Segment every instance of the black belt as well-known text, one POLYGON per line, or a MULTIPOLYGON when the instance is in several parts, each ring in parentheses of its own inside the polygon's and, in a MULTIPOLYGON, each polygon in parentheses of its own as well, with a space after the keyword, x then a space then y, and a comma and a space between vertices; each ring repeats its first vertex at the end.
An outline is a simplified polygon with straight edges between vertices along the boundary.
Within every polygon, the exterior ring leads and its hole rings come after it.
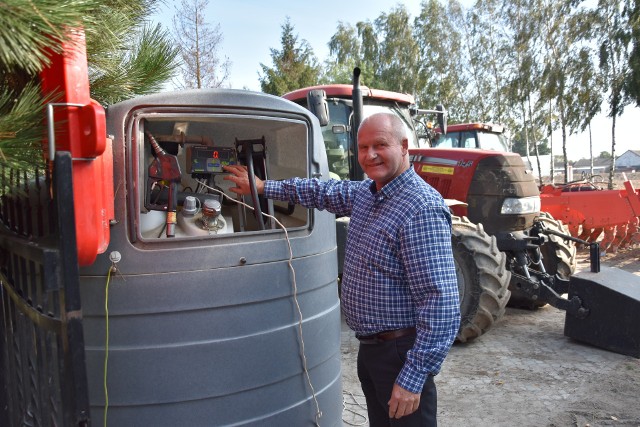
POLYGON ((400 329, 380 332, 372 335, 362 336, 356 335, 357 339, 363 344, 376 344, 406 336, 416 336, 416 327, 409 327, 400 329))

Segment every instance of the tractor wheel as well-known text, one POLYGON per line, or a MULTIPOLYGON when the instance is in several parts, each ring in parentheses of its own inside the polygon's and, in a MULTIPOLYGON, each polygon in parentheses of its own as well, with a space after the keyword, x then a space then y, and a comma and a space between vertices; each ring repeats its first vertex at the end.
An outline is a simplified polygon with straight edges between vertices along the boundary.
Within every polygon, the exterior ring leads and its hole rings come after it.
MULTIPOLYGON (((574 273, 577 265, 575 244, 558 236, 550 235, 548 243, 542 245, 540 249, 543 257, 543 264, 547 273, 551 275, 558 275, 562 278, 568 280, 570 276, 574 273)), ((565 234, 569 234, 568 228, 560 221, 555 219, 547 212, 541 212, 539 219, 547 229, 553 230, 565 234)))
POLYGON ((466 342, 478 337, 490 329, 494 322, 500 319, 504 314, 506 305, 510 296, 508 286, 510 279, 510 273, 506 269, 506 255, 498 250, 495 238, 484 232, 482 225, 470 222, 468 218, 452 216, 452 242, 460 299, 461 323, 457 338, 461 342, 466 342))

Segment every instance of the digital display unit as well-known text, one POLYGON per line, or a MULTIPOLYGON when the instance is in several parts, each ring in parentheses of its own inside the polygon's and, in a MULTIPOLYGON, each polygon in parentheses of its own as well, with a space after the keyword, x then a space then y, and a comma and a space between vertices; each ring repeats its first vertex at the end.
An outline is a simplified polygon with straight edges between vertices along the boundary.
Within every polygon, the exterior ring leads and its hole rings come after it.
POLYGON ((235 149, 231 147, 217 147, 201 145, 187 145, 187 169, 190 174, 210 174, 225 173, 222 166, 233 165, 237 164, 237 157, 235 149))

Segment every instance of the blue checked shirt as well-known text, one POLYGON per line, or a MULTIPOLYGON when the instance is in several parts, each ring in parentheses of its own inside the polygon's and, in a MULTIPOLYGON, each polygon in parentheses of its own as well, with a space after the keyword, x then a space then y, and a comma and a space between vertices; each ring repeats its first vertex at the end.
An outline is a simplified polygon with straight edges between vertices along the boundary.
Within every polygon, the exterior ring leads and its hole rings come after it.
POLYGON ((359 335, 370 335, 378 332, 416 326, 417 335, 414 347, 408 352, 406 361, 395 382, 400 386, 414 393, 420 393, 428 376, 437 374, 455 338, 460 322, 459 297, 451 244, 451 220, 449 211, 440 195, 414 172, 414 168, 410 168, 377 192, 373 180, 351 181, 305 179, 295 178, 282 181, 265 181, 264 196, 273 199, 290 201, 308 208, 325 209, 336 214, 351 216, 347 239, 342 286, 341 302, 348 326, 359 335))

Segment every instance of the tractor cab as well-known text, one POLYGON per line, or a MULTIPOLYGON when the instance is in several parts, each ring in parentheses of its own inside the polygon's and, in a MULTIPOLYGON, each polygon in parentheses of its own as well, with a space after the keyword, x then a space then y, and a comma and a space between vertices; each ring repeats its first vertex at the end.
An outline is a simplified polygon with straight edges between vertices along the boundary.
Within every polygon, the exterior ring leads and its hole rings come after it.
MULTIPOLYGON (((283 95, 283 97, 313 111, 314 104, 326 113, 316 115, 325 118, 320 120, 331 177, 337 179, 359 180, 364 178, 357 162, 357 151, 356 142, 357 126, 355 122, 358 112, 354 113, 354 102, 352 98, 353 85, 337 84, 334 85, 322 85, 300 89, 283 95), (318 100, 318 96, 325 98, 318 100)), ((405 125, 410 148, 418 148, 419 144, 413 127, 411 106, 415 105, 414 100, 410 95, 360 87, 363 94, 362 101, 362 110, 360 120, 377 113, 386 112, 394 114, 400 117, 405 125)))
POLYGON ((474 123, 469 123, 465 124, 454 124, 448 126, 446 134, 442 132, 439 128, 435 130, 435 137, 432 144, 433 148, 452 148, 475 149, 480 149, 505 152, 510 152, 510 142, 506 135, 504 126, 496 124, 474 123))

